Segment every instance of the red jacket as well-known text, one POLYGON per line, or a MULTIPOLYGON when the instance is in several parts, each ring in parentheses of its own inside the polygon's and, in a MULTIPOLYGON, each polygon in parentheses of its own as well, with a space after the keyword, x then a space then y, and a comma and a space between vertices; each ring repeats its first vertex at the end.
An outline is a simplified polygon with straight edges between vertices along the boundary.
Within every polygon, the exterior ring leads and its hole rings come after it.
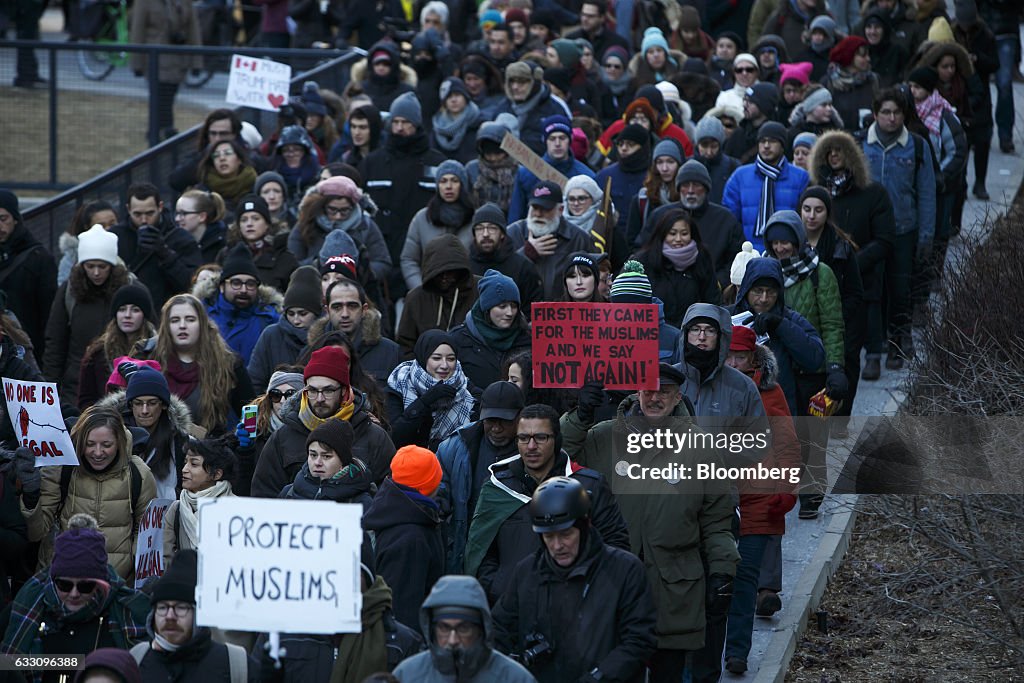
MULTIPOLYGON (((758 345, 754 353, 754 365, 758 368, 751 377, 760 391, 761 399, 768 417, 773 438, 771 451, 764 465, 768 467, 780 467, 799 468, 801 464, 800 447, 791 414, 783 391, 777 382, 777 363, 773 353, 766 347, 758 345)), ((786 501, 777 496, 795 493, 796 485, 744 480, 737 485, 740 495, 740 535, 781 535, 785 533, 785 513, 795 504, 795 497, 786 501), (777 507, 782 501, 789 505, 783 510, 777 507)))
MULTIPOLYGON (((686 158, 693 158, 693 145, 684 130, 674 123, 671 115, 666 113, 656 133, 659 139, 671 138, 677 140, 683 147, 686 158)), ((597 142, 598 148, 606 157, 614 146, 614 139, 626 126, 625 118, 620 118, 611 124, 600 137, 597 142)))

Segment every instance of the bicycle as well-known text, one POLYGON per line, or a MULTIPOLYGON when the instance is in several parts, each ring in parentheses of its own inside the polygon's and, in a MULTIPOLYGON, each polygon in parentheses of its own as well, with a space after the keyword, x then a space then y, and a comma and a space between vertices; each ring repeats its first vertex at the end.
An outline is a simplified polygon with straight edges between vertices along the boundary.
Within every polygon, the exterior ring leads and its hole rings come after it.
MULTIPOLYGON (((121 45, 129 43, 129 29, 127 0, 100 0, 82 7, 82 26, 88 28, 95 27, 93 31, 83 30, 83 35, 92 37, 83 39, 98 44, 121 45)), ((130 56, 124 51, 114 51, 80 50, 76 53, 79 69, 87 79, 97 81, 104 80, 117 66, 128 66, 130 56)))

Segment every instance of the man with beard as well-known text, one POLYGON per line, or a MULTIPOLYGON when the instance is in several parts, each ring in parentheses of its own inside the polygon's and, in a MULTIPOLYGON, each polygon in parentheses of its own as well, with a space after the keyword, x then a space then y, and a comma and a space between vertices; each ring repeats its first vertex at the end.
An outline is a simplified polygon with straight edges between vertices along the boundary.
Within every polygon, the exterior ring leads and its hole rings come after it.
POLYGON ((570 117, 571 113, 563 102, 552 95, 550 87, 543 83, 543 69, 532 62, 519 61, 509 65, 505 70, 505 87, 506 99, 497 107, 496 114, 509 113, 517 118, 519 138, 538 155, 545 155, 546 149, 543 120, 556 115, 570 117))
POLYGON ((507 236, 513 247, 534 263, 541 277, 544 287, 543 300, 556 301, 561 298, 563 289, 562 272, 570 254, 577 251, 588 251, 591 245, 590 237, 567 222, 563 215, 563 197, 561 187, 550 181, 542 181, 532 190, 528 217, 508 226, 507 236))
POLYGON ((507 223, 501 210, 496 204, 486 203, 475 211, 472 219, 473 241, 470 247, 470 266, 473 274, 481 277, 490 269, 494 269, 512 279, 519 288, 521 310, 529 320, 530 304, 543 298, 543 285, 536 267, 530 260, 515 250, 506 233, 507 223))
POLYGON ((498 381, 485 388, 480 400, 480 419, 463 427, 442 442, 438 448, 437 455, 443 470, 442 482, 437 497, 446 518, 442 526, 445 533, 447 572, 462 573, 469 525, 481 489, 489 474, 488 467, 517 453, 515 441, 517 417, 524 406, 524 396, 517 385, 505 381, 498 381))
POLYGON ((619 216, 615 229, 619 231, 625 231, 632 198, 638 195, 651 164, 651 133, 643 125, 630 123, 622 131, 615 140, 618 161, 600 171, 597 176, 596 181, 599 188, 605 188, 607 179, 611 179, 611 195, 613 204, 619 216))
MULTIPOLYGON (((393 264, 399 262, 409 226, 415 214, 424 207, 436 191, 435 168, 445 160, 444 155, 430 148, 428 137, 424 131, 421 106, 414 93, 406 93, 395 100, 391 107, 390 134, 384 146, 372 152, 360 165, 359 169, 371 198, 380 209, 374 219, 385 238, 393 264)), ((394 302, 405 295, 406 287, 400 269, 394 268, 388 280, 390 298, 394 302)))
POLYGON ((258 340, 264 329, 280 320, 279 308, 283 301, 281 294, 271 287, 261 285, 260 274, 254 263, 249 247, 239 242, 229 251, 224 259, 219 291, 212 303, 208 302, 207 313, 216 325, 229 348, 239 355, 244 363, 248 364, 258 340))
MULTIPOLYGON (((567 178, 582 175, 594 178, 593 171, 575 158, 571 150, 572 124, 568 118, 562 115, 553 115, 542 120, 542 136, 546 150, 542 159, 567 178)), ((510 222, 518 221, 526 216, 528 208, 528 199, 533 189, 541 180, 525 166, 521 166, 517 172, 508 213, 510 222)))
POLYGON ((726 208, 710 201, 709 197, 712 190, 712 181, 707 169, 698 159, 690 159, 677 171, 676 182, 681 200, 656 209, 649 217, 634 244, 636 248, 645 243, 664 213, 674 208, 685 208, 698 223, 703 246, 707 249, 712 259, 719 284, 724 288, 729 285, 729 274, 733 258, 741 250, 744 239, 742 227, 734 215, 726 208))
POLYGON ((523 667, 508 657, 493 649, 492 619, 486 595, 476 579, 469 576, 447 575, 438 580, 420 610, 420 624, 423 635, 429 644, 429 650, 415 655, 403 661, 393 672, 393 676, 404 683, 438 683, 455 680, 465 683, 489 683, 495 681, 506 683, 536 683, 534 677, 523 667))

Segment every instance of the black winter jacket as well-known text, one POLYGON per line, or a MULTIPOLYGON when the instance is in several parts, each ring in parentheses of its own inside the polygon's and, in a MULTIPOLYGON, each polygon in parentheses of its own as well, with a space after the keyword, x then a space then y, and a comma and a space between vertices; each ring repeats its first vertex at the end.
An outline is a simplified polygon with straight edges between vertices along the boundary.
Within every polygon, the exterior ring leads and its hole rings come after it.
POLYGON ((684 271, 677 270, 662 254, 660 249, 653 248, 636 256, 642 264, 652 287, 653 294, 664 303, 665 322, 672 327, 679 328, 687 309, 694 303, 708 303, 721 305, 721 290, 712 267, 710 255, 702 249, 698 254, 697 261, 684 271))
POLYGON ((163 236, 163 247, 155 252, 144 253, 138 250, 138 238, 136 228, 128 223, 122 223, 109 230, 118 236, 118 254, 132 273, 149 289, 155 310, 159 310, 170 296, 188 291, 193 273, 202 262, 202 255, 199 246, 189 233, 173 224, 165 211, 158 226, 163 236))
POLYGON ((532 348, 529 328, 525 320, 520 317, 517 321, 519 333, 512 347, 504 352, 489 346, 464 323, 455 328, 449 333, 456 345, 455 351, 463 370, 471 384, 484 391, 491 383, 504 379, 500 375, 502 365, 506 358, 520 351, 532 348))
POLYGON ((544 291, 540 274, 532 261, 516 251, 506 237, 493 254, 487 255, 480 253, 475 244, 470 245, 470 267, 473 274, 482 277, 488 269, 493 269, 511 278, 517 285, 520 295, 520 309, 529 320, 530 314, 530 307, 533 302, 542 300, 544 291))
MULTIPOLYGON (((160 651, 150 648, 140 663, 141 681, 172 681, 176 683, 228 683, 232 680, 227 646, 212 640, 210 628, 200 627, 190 642, 173 652, 160 651)), ((246 679, 248 683, 255 683, 261 680, 261 668, 258 660, 250 655, 248 659, 247 674, 246 679)))
POLYGON ((30 234, 24 223, 18 223, 4 243, 0 244, 0 288, 6 295, 6 306, 16 317, 31 340, 37 360, 42 361, 45 348, 45 332, 49 311, 57 289, 57 266, 53 257, 34 236, 30 234))
MULTIPOLYGON (((698 225, 702 245, 711 258, 718 282, 724 288, 730 284, 730 270, 735 255, 740 252, 745 239, 742 225, 729 210, 720 205, 707 201, 702 207, 689 211, 698 225)), ((671 208, 683 208, 679 202, 657 208, 648 218, 638 239, 638 247, 646 243, 649 236, 654 230, 662 215, 671 208)))

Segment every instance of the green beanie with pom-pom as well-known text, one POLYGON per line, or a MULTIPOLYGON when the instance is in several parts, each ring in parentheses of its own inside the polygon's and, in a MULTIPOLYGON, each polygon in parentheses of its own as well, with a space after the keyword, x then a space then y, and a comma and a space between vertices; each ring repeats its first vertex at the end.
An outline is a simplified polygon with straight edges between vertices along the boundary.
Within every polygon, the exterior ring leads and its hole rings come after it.
POLYGON ((610 302, 615 303, 635 303, 650 304, 652 300, 652 290, 650 282, 641 263, 635 260, 629 260, 624 264, 621 273, 614 278, 610 294, 610 302))

